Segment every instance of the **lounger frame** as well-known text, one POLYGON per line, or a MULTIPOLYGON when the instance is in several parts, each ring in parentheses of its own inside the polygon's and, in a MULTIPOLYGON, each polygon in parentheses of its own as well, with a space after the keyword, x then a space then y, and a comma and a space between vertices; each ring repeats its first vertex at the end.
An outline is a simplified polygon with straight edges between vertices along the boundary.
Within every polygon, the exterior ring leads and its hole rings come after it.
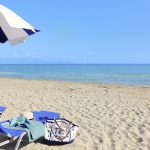
MULTIPOLYGON (((8 135, 7 134, 8 140, 4 141, 0 143, 0 147, 1 147, 8 144, 13 142, 17 140, 17 142, 15 146, 14 150, 18 150, 20 145, 23 140, 23 139, 27 134, 27 132, 23 132, 23 133, 19 135, 21 136, 13 136, 15 137, 8 135)), ((4 134, 0 134, 5 136, 7 135, 4 134)))
POLYGON ((0 119, 1 119, 4 111, 1 111, 0 114, 0 119))

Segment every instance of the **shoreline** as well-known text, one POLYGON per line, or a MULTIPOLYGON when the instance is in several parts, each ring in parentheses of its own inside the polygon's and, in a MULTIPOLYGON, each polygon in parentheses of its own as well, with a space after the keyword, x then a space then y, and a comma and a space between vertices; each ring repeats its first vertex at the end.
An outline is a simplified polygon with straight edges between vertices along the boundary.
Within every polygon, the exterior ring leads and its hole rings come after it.
POLYGON ((42 81, 53 82, 66 83, 70 84, 68 83, 74 84, 78 84, 93 85, 99 85, 108 86, 112 86, 127 87, 137 87, 150 88, 150 85, 143 85, 129 84, 112 83, 105 83, 91 82, 81 82, 73 81, 59 80, 42 79, 35 79, 21 78, 11 78, 7 77, 9 78, 5 77, 0 77, 0 80, 4 80, 2 79, 8 80, 6 79, 11 80, 17 80, 32 81, 42 81))

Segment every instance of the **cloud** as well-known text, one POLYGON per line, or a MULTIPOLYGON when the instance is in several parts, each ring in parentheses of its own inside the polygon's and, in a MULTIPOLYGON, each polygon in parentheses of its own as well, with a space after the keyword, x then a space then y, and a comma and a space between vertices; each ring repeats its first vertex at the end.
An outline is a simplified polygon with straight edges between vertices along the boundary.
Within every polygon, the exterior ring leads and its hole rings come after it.
POLYGON ((30 54, 25 55, 28 57, 32 57, 32 55, 30 54))
POLYGON ((19 56, 19 54, 15 53, 13 56, 16 58, 20 57, 19 56))
POLYGON ((93 53, 92 52, 88 52, 88 56, 93 56, 93 53))

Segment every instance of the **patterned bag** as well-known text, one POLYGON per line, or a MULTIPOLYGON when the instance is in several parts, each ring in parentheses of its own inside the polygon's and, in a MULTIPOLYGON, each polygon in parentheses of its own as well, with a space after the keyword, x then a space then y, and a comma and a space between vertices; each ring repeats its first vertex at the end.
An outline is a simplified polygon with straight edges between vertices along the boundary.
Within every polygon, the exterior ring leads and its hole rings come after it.
POLYGON ((78 126, 65 119, 61 118, 57 118, 59 119, 48 120, 46 121, 45 126, 45 139, 51 142, 54 142, 63 143, 61 144, 65 143, 69 143, 73 142, 77 132, 79 128, 78 126))

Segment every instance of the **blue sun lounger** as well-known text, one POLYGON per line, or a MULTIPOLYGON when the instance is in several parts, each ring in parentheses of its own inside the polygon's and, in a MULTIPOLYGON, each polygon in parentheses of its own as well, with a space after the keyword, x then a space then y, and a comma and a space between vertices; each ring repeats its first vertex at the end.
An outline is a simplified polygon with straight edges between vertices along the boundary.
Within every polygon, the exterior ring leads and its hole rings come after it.
MULTIPOLYGON (((18 150, 20 145, 21 141, 23 141, 23 139, 27 134, 28 133, 22 130, 19 130, 9 129, 2 126, 2 124, 6 122, 10 122, 10 120, 5 120, 7 121, 0 122, 0 135, 3 135, 9 139, 0 143, 0 147, 10 143, 14 141, 18 141, 17 142, 15 146, 14 150, 18 150)), ((55 119, 60 117, 60 114, 59 113, 44 111, 34 111, 33 113, 34 119, 43 123, 44 124, 47 119, 55 119)))
POLYGON ((9 139, 0 143, 0 147, 12 142, 16 140, 17 140, 17 143, 14 149, 14 150, 18 150, 20 144, 24 136, 28 134, 27 133, 23 131, 19 130, 16 130, 5 128, 1 125, 6 122, 9 122, 9 120, 1 122, 0 123, 0 135, 2 135, 8 138, 9 139))
POLYGON ((33 117, 38 121, 43 122, 41 123, 46 123, 44 122, 48 119, 55 119, 60 118, 60 114, 55 112, 43 111, 33 111, 32 114, 33 112, 33 117))
POLYGON ((6 109, 6 107, 0 106, 0 118, 1 118, 3 113, 6 109))

